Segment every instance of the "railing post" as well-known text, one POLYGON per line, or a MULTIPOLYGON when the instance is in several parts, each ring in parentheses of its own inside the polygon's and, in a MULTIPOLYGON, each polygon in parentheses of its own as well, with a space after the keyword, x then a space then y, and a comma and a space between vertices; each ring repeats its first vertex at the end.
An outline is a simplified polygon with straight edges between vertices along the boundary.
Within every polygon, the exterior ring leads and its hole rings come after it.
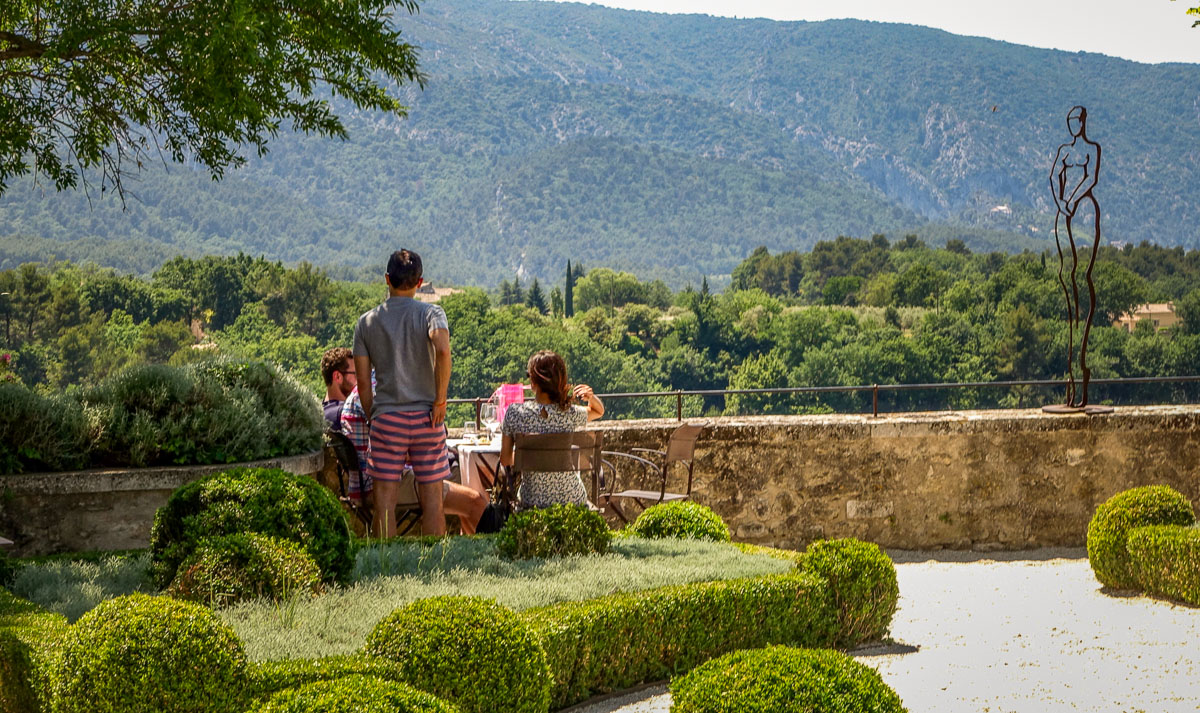
POLYGON ((878 402, 879 389, 878 384, 873 384, 872 387, 873 409, 873 417, 878 417, 879 413, 878 402))
POLYGON ((682 390, 676 390, 677 404, 677 421, 682 422, 682 390))
POLYGON ((482 399, 478 397, 474 399, 475 426, 477 433, 481 426, 481 415, 482 399))

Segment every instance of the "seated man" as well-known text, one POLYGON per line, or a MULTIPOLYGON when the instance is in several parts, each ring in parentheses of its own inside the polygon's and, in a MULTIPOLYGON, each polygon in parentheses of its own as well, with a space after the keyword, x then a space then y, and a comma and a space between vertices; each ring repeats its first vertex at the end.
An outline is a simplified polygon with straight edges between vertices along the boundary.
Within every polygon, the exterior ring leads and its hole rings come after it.
POLYGON ((358 470, 356 476, 352 475, 347 486, 347 495, 357 501, 368 500, 372 489, 372 480, 367 470, 369 438, 369 426, 362 407, 357 385, 350 393, 342 405, 338 419, 341 431, 353 445, 358 456, 358 470))
POLYGON ((341 431, 340 416, 342 405, 357 385, 355 366, 351 350, 343 347, 329 349, 323 354, 321 362, 321 372, 328 391, 322 404, 326 421, 331 430, 341 431))

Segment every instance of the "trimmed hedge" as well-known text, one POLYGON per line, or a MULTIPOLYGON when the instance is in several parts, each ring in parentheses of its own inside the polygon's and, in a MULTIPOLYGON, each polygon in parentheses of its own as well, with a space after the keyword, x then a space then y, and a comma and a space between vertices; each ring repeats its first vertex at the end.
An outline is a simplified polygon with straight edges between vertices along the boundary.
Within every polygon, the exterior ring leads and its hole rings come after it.
POLYGON ((415 687, 451 701, 465 713, 545 713, 549 704, 550 679, 546 653, 531 629, 511 610, 492 601, 476 597, 446 596, 419 600, 399 609, 378 623, 367 639, 365 653, 398 662, 404 680, 415 687))
POLYGON ((1127 537, 1130 530, 1139 527, 1155 525, 1189 526, 1196 522, 1192 506, 1182 494, 1167 486, 1146 486, 1130 489, 1114 496, 1097 508, 1087 530, 1087 546, 1089 562, 1098 580, 1104 585, 1118 589, 1132 589, 1138 586, 1137 574, 1132 566, 1127 548, 1127 537))
POLYGON ((166 597, 135 594, 104 602, 78 620, 66 633, 52 682, 52 712, 62 713, 240 713, 244 709, 243 692, 246 675, 246 661, 242 646, 233 631, 217 620, 208 608, 166 597))
POLYGON ((1196 606, 1200 606, 1200 527, 1160 526, 1151 526, 1132 529, 1127 538, 1127 548, 1139 587, 1151 593, 1172 598, 1196 606))
POLYGON ((183 366, 143 365, 127 368, 82 393, 81 405, 96 421, 96 436, 90 461, 95 465, 118 466, 146 466, 164 464, 235 463, 320 450, 325 422, 315 395, 294 379, 265 361, 217 360, 183 366))
POLYGON ((738 649, 782 643, 810 646, 831 646, 837 639, 837 617, 827 581, 812 574, 794 572, 780 575, 686 585, 632 593, 621 593, 582 602, 568 602, 524 611, 520 615, 538 635, 546 651, 554 679, 551 694, 551 708, 560 709, 599 694, 669 677, 674 672, 687 670, 715 656, 738 649))
POLYGON ((202 539, 193 553, 180 566, 167 592, 170 596, 211 606, 227 606, 244 600, 265 598, 280 601, 300 592, 317 593, 321 591, 321 572, 312 558, 297 544, 289 540, 256 533, 236 534, 202 539))
POLYGON ((496 548, 501 556, 512 559, 544 558, 607 553, 612 538, 611 532, 601 515, 584 506, 561 504, 545 508, 533 509, 511 515, 496 538, 496 548))
POLYGON ((671 683, 672 713, 902 713, 906 711, 898 695, 885 684, 877 672, 842 653, 830 650, 808 650, 776 646, 762 649, 736 651, 705 663, 671 683))
POLYGON ((13 595, 6 590, 0 588, 0 713, 44 713, 50 710, 51 681, 55 659, 68 628, 66 618, 13 595))
POLYGON ((708 507, 689 501, 663 503, 649 507, 639 515, 629 528, 635 535, 648 538, 705 539, 721 542, 731 542, 731 535, 728 527, 720 517, 708 507))
POLYGON ((877 545, 848 538, 814 542, 807 547, 801 568, 826 579, 829 583, 837 611, 839 635, 836 644, 846 648, 851 648, 861 643, 880 639, 886 634, 897 605, 899 594, 896 571, 891 560, 877 545))
POLYGON ((279 469, 239 468, 204 477, 179 487, 156 514, 151 533, 151 552, 156 585, 163 589, 174 579, 181 563, 193 554, 202 539, 242 533, 258 533, 293 541, 302 546, 318 565, 324 582, 348 583, 353 570, 356 546, 342 508, 334 494, 311 478, 295 475, 279 469))
POLYGON ((337 679, 318 681, 278 693, 265 703, 251 709, 249 713, 361 713, 365 711, 372 713, 458 713, 458 709, 445 701, 401 683, 365 675, 353 675, 337 679))
POLYGON ((400 667, 395 663, 385 659, 360 654, 351 656, 332 656, 315 659, 291 659, 254 663, 250 664, 246 689, 246 700, 261 703, 275 694, 285 690, 320 681, 331 681, 354 675, 368 676, 379 679, 399 682, 403 680, 400 667))

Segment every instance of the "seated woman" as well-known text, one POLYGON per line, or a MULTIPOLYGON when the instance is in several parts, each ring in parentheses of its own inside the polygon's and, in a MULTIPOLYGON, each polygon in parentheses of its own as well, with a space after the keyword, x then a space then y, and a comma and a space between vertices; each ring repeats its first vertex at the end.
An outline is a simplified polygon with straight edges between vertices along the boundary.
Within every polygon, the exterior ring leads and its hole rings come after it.
MULTIPOLYGON (((569 388, 565 361, 553 351, 542 350, 529 357, 528 372, 535 401, 510 405, 503 418, 500 463, 511 467, 514 456, 514 434, 532 434, 555 433, 582 430, 587 422, 600 418, 604 412, 603 404, 590 387, 582 383, 569 388), (586 401, 586 407, 572 404, 573 398, 586 401)), ((586 489, 577 472, 523 472, 517 496, 519 509, 547 507, 557 504, 587 504, 586 489)))

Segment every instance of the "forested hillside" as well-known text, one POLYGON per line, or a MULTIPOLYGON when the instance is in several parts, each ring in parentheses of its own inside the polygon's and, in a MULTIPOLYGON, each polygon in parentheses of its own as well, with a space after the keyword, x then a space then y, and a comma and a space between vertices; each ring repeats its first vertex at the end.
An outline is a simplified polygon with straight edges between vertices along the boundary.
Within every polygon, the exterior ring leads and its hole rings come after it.
POLYGON ((428 88, 405 90, 412 114, 405 120, 353 113, 350 141, 336 143, 283 132, 266 155, 217 183, 186 166, 149 166, 124 208, 113 195, 66 193, 18 182, 0 203, 0 268, 53 255, 147 273, 170 255, 247 252, 289 262, 307 260, 345 276, 379 273, 386 252, 403 243, 425 253, 435 281, 491 286, 514 276, 548 278, 559 273, 567 259, 625 270, 678 287, 708 275, 719 287, 754 247, 800 251, 834 237, 916 233, 933 245, 957 238, 976 251, 1042 249, 1049 245, 1048 168, 1056 146, 1067 140, 1065 113, 1075 103, 1089 106, 1089 135, 1105 146, 1100 188, 1106 239, 1199 247, 1195 196, 1200 188, 1200 66, 1139 64, 1097 55, 1041 50, 910 26, 848 21, 797 23, 638 13, 584 5, 494 0, 437 0, 397 19, 420 52, 428 88))

